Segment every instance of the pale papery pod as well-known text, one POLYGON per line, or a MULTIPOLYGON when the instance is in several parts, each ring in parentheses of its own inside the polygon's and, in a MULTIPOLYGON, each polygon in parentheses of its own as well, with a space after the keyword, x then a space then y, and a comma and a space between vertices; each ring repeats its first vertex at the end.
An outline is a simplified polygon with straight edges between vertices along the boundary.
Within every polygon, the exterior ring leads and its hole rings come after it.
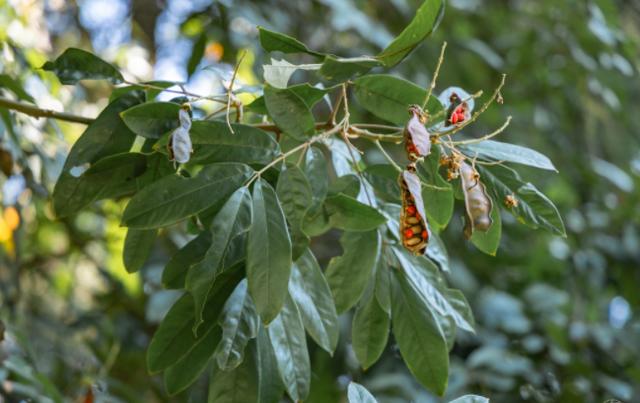
POLYGON ((487 194, 485 185, 476 176, 476 171, 465 162, 461 162, 459 172, 465 201, 466 217, 464 232, 465 237, 468 239, 472 236, 474 230, 478 230, 484 232, 488 231, 492 224, 491 213, 492 207, 492 200, 487 194))
POLYGON ((402 177, 410 193, 414 200, 417 209, 421 217, 425 218, 426 216, 424 208, 424 204, 422 196, 421 182, 419 177, 414 173, 408 170, 403 170, 402 177))
POLYGON ((179 116, 180 126, 188 131, 191 127, 191 118, 189 114, 187 109, 183 108, 182 107, 179 111, 179 116))
POLYGON ((431 145, 430 136, 428 131, 423 124, 417 111, 412 111, 412 116, 407 123, 405 129, 405 137, 407 141, 407 145, 413 144, 415 147, 417 152, 415 156, 412 156, 413 153, 408 150, 409 159, 413 161, 418 158, 422 158, 428 156, 431 150, 431 145))
POLYGON ((174 130, 171 136, 171 141, 170 145, 175 161, 182 164, 186 163, 189 161, 192 151, 192 143, 190 137, 189 130, 181 126, 174 130))

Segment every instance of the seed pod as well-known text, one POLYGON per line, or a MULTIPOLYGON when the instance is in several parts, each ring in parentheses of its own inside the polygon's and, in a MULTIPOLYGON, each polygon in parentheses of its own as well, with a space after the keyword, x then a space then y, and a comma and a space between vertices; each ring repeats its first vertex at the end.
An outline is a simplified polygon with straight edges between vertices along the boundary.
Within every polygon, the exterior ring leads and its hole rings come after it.
POLYGON ((415 166, 411 163, 404 172, 399 176, 399 181, 401 189, 402 207, 400 219, 400 237, 405 248, 415 254, 420 255, 424 254, 427 246, 429 236, 421 191, 421 186, 419 177, 415 173, 415 166))
POLYGON ((191 119, 188 112, 190 108, 189 104, 184 104, 179 111, 180 126, 172 132, 168 146, 171 159, 183 164, 188 162, 193 151, 189 131, 191 127, 191 119))
POLYGON ((462 123, 470 118, 470 110, 469 106, 467 102, 463 102, 459 95, 453 91, 449 97, 449 106, 447 110, 446 126, 462 123))
POLYGON ((405 147, 408 158, 412 162, 429 155, 431 148, 430 134, 424 126, 425 120, 421 111, 420 107, 414 105, 409 108, 409 112, 411 116, 404 129, 405 147))
POLYGON ((492 220, 490 216, 492 208, 492 203, 491 199, 487 194, 484 184, 480 182, 478 173, 470 166, 466 162, 461 162, 459 172, 465 201, 466 213, 466 220, 464 230, 465 239, 469 239, 472 235, 474 230, 485 232, 492 226, 492 220))

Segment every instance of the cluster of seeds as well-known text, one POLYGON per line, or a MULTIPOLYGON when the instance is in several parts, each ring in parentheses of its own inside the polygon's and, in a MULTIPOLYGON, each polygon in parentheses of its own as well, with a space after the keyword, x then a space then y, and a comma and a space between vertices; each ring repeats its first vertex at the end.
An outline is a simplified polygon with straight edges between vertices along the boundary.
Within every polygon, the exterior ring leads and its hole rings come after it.
POLYGON ((447 113, 448 118, 447 121, 447 125, 452 125, 456 124, 461 123, 468 119, 469 108, 467 102, 463 102, 457 93, 453 92, 450 97, 450 105, 449 109, 447 113))
POLYGON ((415 254, 424 254, 428 242, 429 236, 421 191, 421 185, 419 177, 415 174, 415 168, 413 164, 409 164, 406 170, 402 172, 400 179, 400 183, 402 194, 402 207, 400 221, 400 228, 402 243, 408 250, 415 254))

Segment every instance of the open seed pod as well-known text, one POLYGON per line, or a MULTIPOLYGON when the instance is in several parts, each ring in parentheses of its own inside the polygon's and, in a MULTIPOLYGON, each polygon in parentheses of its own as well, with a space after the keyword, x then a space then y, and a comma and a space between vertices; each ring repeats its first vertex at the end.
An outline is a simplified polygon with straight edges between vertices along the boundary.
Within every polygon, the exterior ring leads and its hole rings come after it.
POLYGON ((404 172, 400 175, 399 182, 401 188, 402 206, 400 221, 400 238, 405 248, 415 254, 420 255, 424 254, 428 243, 429 236, 421 191, 421 185, 419 177, 415 174, 415 166, 411 163, 404 172))
POLYGON ((187 163, 193 150, 189 132, 191 125, 191 119, 189 115, 190 106, 188 104, 184 104, 179 111, 179 116, 180 124, 172 133, 168 144, 168 148, 170 159, 182 164, 187 163))
POLYGON ((465 201, 466 217, 464 232, 465 238, 469 239, 475 230, 486 232, 492 225, 491 213, 492 207, 492 200, 488 195, 484 184, 480 182, 478 173, 469 165, 463 161, 460 164, 459 172, 465 201))
POLYGON ((420 107, 416 106, 412 106, 408 109, 411 116, 404 129, 405 147, 408 159, 413 162, 430 154, 431 146, 430 135, 424 125, 425 121, 422 113, 420 107))

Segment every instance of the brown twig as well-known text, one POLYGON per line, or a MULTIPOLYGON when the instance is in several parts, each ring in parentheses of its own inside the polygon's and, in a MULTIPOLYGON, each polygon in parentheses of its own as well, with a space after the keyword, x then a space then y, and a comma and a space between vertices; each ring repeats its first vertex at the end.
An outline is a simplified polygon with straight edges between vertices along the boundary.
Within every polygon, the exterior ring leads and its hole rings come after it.
POLYGON ((225 117, 227 125, 231 133, 235 134, 230 121, 230 112, 233 95, 233 87, 240 65, 246 54, 246 51, 243 51, 238 60, 234 69, 232 77, 229 85, 227 91, 227 103, 225 117))
POLYGON ((30 116, 38 118, 42 117, 47 118, 52 118, 65 121, 84 124, 88 124, 93 123, 94 119, 57 111, 42 109, 34 105, 18 101, 14 101, 0 96, 0 108, 8 109, 23 113, 30 116))

